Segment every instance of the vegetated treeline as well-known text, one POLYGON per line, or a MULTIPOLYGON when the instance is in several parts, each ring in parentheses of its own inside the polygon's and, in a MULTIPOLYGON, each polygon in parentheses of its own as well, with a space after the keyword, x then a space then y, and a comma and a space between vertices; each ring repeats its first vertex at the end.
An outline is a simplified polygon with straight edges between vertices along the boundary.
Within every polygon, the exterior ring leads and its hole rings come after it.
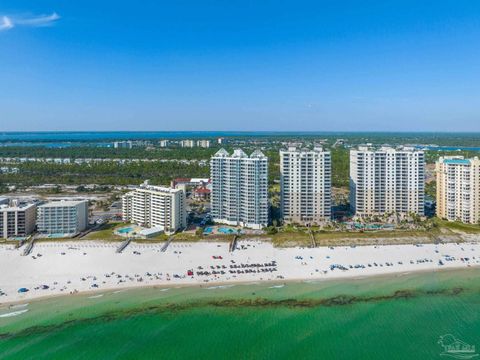
MULTIPOLYGON (((209 167, 196 164, 184 164, 180 162, 144 162, 121 164, 110 162, 83 164, 61 164, 34 162, 14 164, 19 171, 15 174, 0 174, 0 183, 22 186, 38 185, 47 183, 60 184, 73 184, 125 185, 139 183, 149 178, 153 184, 169 184, 172 179, 178 177, 209 177, 209 167)), ((334 149, 332 153, 333 163, 333 186, 348 186, 348 149, 334 149)), ((269 179, 271 184, 280 181, 279 150, 268 150, 264 152, 269 158, 269 179)), ((180 151, 187 150, 198 151, 203 155, 195 158, 208 159, 215 150, 211 149, 176 149, 174 159, 181 159, 180 151), (204 150, 214 150, 209 152, 204 150)))
POLYGON ((88 184, 111 185, 119 185, 138 184, 147 179, 151 180, 151 184, 164 185, 168 185, 173 178, 180 177, 209 177, 209 168, 205 166, 200 166, 197 164, 185 164, 176 162, 158 163, 130 163, 120 165, 112 162, 88 164, 71 164, 65 165, 61 164, 39 163, 32 163, 15 164, 19 171, 17 174, 0 174, 0 183, 21 186, 28 186, 44 184, 88 184))
POLYGON ((349 165, 350 159, 349 154, 349 150, 342 148, 331 149, 332 167, 332 186, 337 187, 349 187, 349 165))
POLYGON ((140 148, 127 149, 86 146, 82 147, 51 148, 37 146, 25 147, 14 147, 6 146, 0 148, 0 157, 35 158, 59 158, 82 159, 88 158, 99 159, 113 158, 128 159, 183 159, 188 160, 199 159, 207 159, 219 149, 212 148, 156 148, 152 149, 140 148))
POLYGON ((436 181, 434 181, 427 183, 425 186, 425 194, 431 198, 434 199, 436 198, 436 181))
MULTIPOLYGON (((33 162, 12 165, 20 170, 15 174, 0 174, 0 184, 8 184, 20 186, 30 186, 48 183, 61 184, 84 184, 117 185, 136 184, 149 178, 153 184, 169 184, 172 179, 178 177, 209 177, 209 167, 196 164, 184 164, 180 162, 145 162, 122 164, 111 162, 84 164, 57 164, 33 162)), ((209 159, 218 149, 205 149, 201 148, 183 149, 157 149, 150 151, 141 148, 135 149, 118 149, 85 147, 54 149, 31 147, 2 147, 0 151, 0 157, 44 157, 97 158, 182 159, 209 159)), ((349 149, 341 148, 332 148, 332 186, 337 187, 348 187, 349 181, 349 149)), ((278 146, 263 151, 269 157, 269 180, 270 184, 280 181, 280 171, 278 146)), ((426 151, 426 157, 427 163, 434 163, 441 155, 463 155, 469 157, 478 156, 480 152, 470 151, 426 151)))
POLYGON ((320 140, 326 140, 325 145, 330 146, 334 144, 337 139, 341 138, 351 145, 370 143, 377 145, 388 144, 392 145, 415 144, 433 144, 441 146, 464 147, 478 147, 480 143, 480 132, 466 132, 460 133, 442 132, 438 133, 428 132, 369 132, 309 132, 266 134, 250 134, 243 136, 225 136, 230 140, 248 143, 252 143, 256 142, 266 144, 271 144, 281 142, 298 142, 303 143, 307 142, 314 143, 320 140))
MULTIPOLYGON (((270 150, 277 150, 281 143, 290 142, 315 143, 321 140, 325 141, 325 146, 330 147, 339 138, 344 139, 348 145, 354 146, 359 144, 370 143, 377 145, 386 144, 394 145, 409 144, 435 144, 440 146, 463 147, 480 147, 480 133, 418 133, 350 132, 331 132, 327 133, 317 133, 266 135, 235 136, 228 139, 233 143, 225 145, 230 152, 233 147, 241 147, 245 149, 252 149, 259 145, 270 150)), ((17 157, 80 158, 104 158, 175 159, 206 159, 216 152, 220 146, 212 140, 212 148, 207 149, 195 147, 191 148, 174 147, 170 148, 147 148, 141 147, 130 149, 117 149, 109 147, 96 147, 94 141, 85 146, 78 142, 75 147, 55 148, 40 146, 40 141, 38 146, 2 146, 0 141, 0 157, 17 157)))

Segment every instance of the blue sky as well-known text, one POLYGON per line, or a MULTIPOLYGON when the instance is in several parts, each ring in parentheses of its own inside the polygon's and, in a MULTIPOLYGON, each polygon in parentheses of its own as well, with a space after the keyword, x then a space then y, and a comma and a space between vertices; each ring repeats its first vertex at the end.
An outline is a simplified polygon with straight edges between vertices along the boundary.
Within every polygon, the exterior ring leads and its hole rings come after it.
POLYGON ((43 1, 1 0, 0 5, 0 131, 59 130, 222 130, 335 131, 354 130, 403 131, 480 131, 480 1, 338 1, 248 1, 103 1, 43 1))

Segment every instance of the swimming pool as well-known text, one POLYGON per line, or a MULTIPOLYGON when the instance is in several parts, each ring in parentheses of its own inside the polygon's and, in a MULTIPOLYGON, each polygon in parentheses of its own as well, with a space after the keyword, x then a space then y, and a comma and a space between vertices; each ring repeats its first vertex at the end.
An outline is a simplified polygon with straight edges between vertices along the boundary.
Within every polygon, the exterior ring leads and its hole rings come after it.
POLYGON ((211 234, 213 232, 213 228, 212 227, 208 227, 204 229, 203 233, 206 234, 211 234))
POLYGON ((237 233, 237 230, 229 228, 221 227, 217 229, 219 230, 218 231, 223 234, 232 234, 237 233))
POLYGON ((124 234, 129 233, 133 231, 133 228, 131 227, 125 227, 127 228, 123 228, 116 231, 120 234, 124 234))

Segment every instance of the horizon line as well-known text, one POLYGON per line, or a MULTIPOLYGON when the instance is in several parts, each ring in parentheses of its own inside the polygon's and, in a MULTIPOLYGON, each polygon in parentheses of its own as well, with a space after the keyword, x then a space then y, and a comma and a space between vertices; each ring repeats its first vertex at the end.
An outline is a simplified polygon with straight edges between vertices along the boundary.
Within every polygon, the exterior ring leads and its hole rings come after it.
POLYGON ((9 130, 7 131, 0 131, 0 135, 11 134, 45 133, 246 133, 244 134, 253 133, 294 134, 306 134, 310 133, 315 134, 351 133, 388 133, 413 134, 417 133, 458 134, 480 134, 480 131, 454 131, 444 130, 440 131, 434 130, 418 130, 414 131, 396 130, 364 130, 358 131, 350 130, 330 130, 326 131, 320 130, 302 130, 298 131, 280 130, 41 130, 23 131, 9 130))

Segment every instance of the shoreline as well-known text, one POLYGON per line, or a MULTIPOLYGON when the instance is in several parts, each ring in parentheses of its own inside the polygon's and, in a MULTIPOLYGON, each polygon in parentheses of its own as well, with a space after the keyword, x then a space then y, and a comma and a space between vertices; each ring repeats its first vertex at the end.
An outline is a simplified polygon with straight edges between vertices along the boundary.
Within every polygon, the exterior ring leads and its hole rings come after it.
POLYGON ((271 244, 252 239, 239 241, 237 249, 231 254, 228 250, 228 244, 210 243, 174 243, 164 252, 160 251, 162 244, 132 244, 121 254, 115 254, 115 245, 92 242, 43 243, 36 245, 32 256, 20 256, 21 250, 5 246, 0 246, 0 289, 8 294, 0 297, 0 307, 3 308, 31 301, 78 295, 97 295, 101 293, 144 288, 193 287, 203 288, 217 286, 242 285, 252 283, 321 282, 333 280, 353 280, 379 276, 397 276, 405 274, 474 268, 480 267, 480 243, 405 245, 383 245, 354 247, 274 248, 271 244), (22 295, 16 291, 24 286, 30 290, 22 295), (43 284, 48 284, 47 290, 38 289, 43 284), (203 275, 206 270, 215 274, 203 275))
POLYGON ((270 285, 281 284, 285 285, 295 283, 310 283, 327 284, 331 282, 351 282, 361 280, 380 278, 386 279, 391 278, 399 278, 403 276, 440 272, 444 273, 449 272, 464 271, 470 269, 480 269, 480 265, 475 265, 468 267, 453 267, 437 269, 423 269, 408 271, 403 271, 386 273, 372 274, 360 276, 340 276, 336 277, 307 279, 303 278, 280 280, 238 281, 216 282, 209 283, 208 285, 201 283, 184 284, 180 283, 158 284, 153 284, 134 286, 106 288, 81 291, 74 293, 61 293, 35 297, 26 300, 19 300, 10 302, 0 303, 0 310, 4 309, 8 309, 15 306, 56 299, 102 295, 109 293, 113 293, 124 292, 132 290, 157 289, 170 289, 173 287, 176 289, 190 289, 195 288, 202 289, 227 287, 234 286, 257 285, 270 285))

